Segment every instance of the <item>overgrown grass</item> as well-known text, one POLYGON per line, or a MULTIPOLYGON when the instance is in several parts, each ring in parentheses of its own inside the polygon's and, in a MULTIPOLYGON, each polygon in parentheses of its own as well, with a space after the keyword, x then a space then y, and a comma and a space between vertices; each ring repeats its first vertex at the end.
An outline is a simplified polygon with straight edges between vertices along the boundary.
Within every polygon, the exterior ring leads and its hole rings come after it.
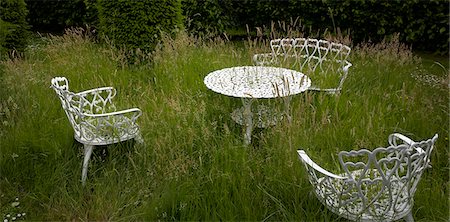
POLYGON ((338 172, 337 152, 345 150, 386 146, 389 133, 400 132, 416 140, 428 139, 436 132, 440 135, 431 159, 433 167, 425 173, 416 194, 413 214, 416 221, 440 221, 449 219, 449 151, 448 64, 443 64, 444 68, 423 64, 421 60, 396 41, 387 41, 381 44, 355 46, 350 59, 353 64, 342 94, 338 97, 317 93, 307 93, 295 96, 292 101, 292 124, 284 122, 272 128, 255 131, 252 145, 247 147, 243 145, 242 127, 231 121, 230 112, 241 105, 241 101, 211 92, 203 85, 203 78, 211 71, 227 67, 251 64, 251 55, 258 50, 251 44, 236 44, 219 39, 204 40, 182 35, 175 39, 165 39, 162 48, 153 54, 153 62, 130 65, 123 63, 124 53, 108 45, 96 44, 90 36, 73 29, 64 35, 45 38, 42 44, 30 47, 24 57, 3 62, 0 85, 1 113, 0 208, 3 219, 8 214, 27 213, 21 217, 30 220, 114 220, 119 221, 142 220, 271 220, 334 221, 342 219, 326 209, 315 197, 296 153, 299 148, 305 148, 312 158, 333 172, 338 172), (131 142, 97 148, 91 161, 86 188, 81 186, 81 145, 73 140, 73 132, 54 92, 48 87, 53 76, 67 76, 72 90, 77 91, 103 86, 114 86, 118 89, 117 102, 118 108, 138 107, 144 111, 139 121, 146 146, 136 146, 131 142), (431 76, 438 81, 422 81, 425 76, 431 76))

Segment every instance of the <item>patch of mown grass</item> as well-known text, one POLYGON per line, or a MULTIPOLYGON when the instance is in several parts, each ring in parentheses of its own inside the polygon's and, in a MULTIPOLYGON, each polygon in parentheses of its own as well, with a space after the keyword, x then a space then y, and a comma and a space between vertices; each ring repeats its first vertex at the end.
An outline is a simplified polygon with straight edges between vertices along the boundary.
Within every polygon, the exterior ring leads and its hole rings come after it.
POLYGON ((4 217, 11 211, 11 204, 18 196, 21 210, 31 220, 297 220, 312 221, 341 219, 327 210, 315 197, 296 153, 297 148, 304 148, 314 160, 333 172, 340 172, 336 153, 345 150, 386 146, 389 133, 400 132, 416 140, 430 138, 435 132, 440 135, 431 160, 433 167, 425 173, 419 186, 413 214, 416 221, 448 220, 448 121, 448 75, 441 74, 442 69, 428 69, 416 55, 395 40, 376 45, 361 45, 353 48, 350 60, 353 64, 341 95, 337 96, 309 92, 292 97, 292 124, 284 121, 274 127, 255 131, 252 145, 243 146, 243 128, 231 120, 230 112, 241 105, 241 101, 211 92, 203 85, 203 78, 211 71, 227 67, 251 64, 251 54, 262 50, 258 44, 234 44, 221 39, 205 40, 182 34, 176 39, 165 38, 160 49, 152 55, 152 61, 130 65, 122 61, 125 52, 108 44, 98 44, 87 34, 79 30, 71 30, 64 35, 47 37, 44 44, 29 48, 24 57, 1 62, 5 73, 1 75, 0 174, 0 211, 4 217), (56 96, 50 88, 50 79, 55 76, 66 76, 73 92, 103 86, 114 86, 118 89, 117 108, 140 107, 144 114, 138 119, 146 145, 137 147, 131 142, 96 148, 91 159, 86 187, 80 186, 82 145, 74 141, 73 133, 56 96), (419 79, 426 75, 437 75, 440 81, 430 83, 419 79))

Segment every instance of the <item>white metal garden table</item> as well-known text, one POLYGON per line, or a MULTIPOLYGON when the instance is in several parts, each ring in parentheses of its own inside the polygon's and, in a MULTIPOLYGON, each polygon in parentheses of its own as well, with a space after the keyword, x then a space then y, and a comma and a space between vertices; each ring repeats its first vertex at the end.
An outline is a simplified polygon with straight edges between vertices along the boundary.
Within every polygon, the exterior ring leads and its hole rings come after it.
POLYGON ((240 67, 232 67, 214 71, 210 73, 204 78, 204 82, 207 88, 217 93, 232 97, 241 98, 243 103, 243 124, 246 128, 244 140, 245 144, 251 143, 251 135, 253 128, 253 121, 251 105, 253 99, 286 98, 285 105, 285 112, 290 120, 289 109, 290 96, 298 94, 307 90, 311 85, 311 81, 307 76, 300 72, 284 68, 261 66, 242 66, 240 67))

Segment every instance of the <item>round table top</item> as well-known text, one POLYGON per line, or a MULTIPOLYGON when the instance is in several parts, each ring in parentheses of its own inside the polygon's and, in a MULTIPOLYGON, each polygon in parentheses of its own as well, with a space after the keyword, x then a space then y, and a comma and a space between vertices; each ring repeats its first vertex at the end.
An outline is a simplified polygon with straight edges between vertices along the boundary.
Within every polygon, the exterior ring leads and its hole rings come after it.
POLYGON ((300 72, 284 68, 261 66, 243 66, 239 67, 232 67, 214 71, 208 74, 204 79, 205 86, 215 92, 229 96, 241 98, 272 98, 281 97, 298 94, 307 90, 311 85, 311 81, 307 76, 300 72))

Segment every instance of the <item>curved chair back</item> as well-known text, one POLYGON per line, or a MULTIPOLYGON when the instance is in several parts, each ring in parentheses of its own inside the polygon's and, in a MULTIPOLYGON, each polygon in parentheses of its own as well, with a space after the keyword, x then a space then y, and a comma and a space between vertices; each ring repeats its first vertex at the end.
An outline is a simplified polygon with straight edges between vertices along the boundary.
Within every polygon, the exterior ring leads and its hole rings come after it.
POLYGON ((389 146, 377 148, 372 151, 364 149, 353 151, 343 151, 339 153, 339 162, 345 172, 337 175, 330 173, 311 161, 303 151, 298 153, 309 173, 309 179, 319 200, 333 212, 350 220, 382 221, 403 219, 412 220, 411 212, 414 202, 414 195, 421 177, 425 169, 429 167, 431 152, 438 137, 437 133, 433 138, 419 142, 415 142, 400 134, 392 134, 389 138, 389 146), (402 143, 396 143, 402 139, 402 143))
MULTIPOLYGON (((303 68, 307 67, 310 71, 314 72, 318 67, 322 69, 325 68, 321 65, 326 61, 343 63, 343 66, 347 65, 346 61, 351 51, 351 48, 340 43, 332 42, 325 40, 320 40, 308 38, 285 38, 281 39, 270 40, 271 53, 274 57, 274 61, 266 61, 266 63, 282 63, 292 58, 293 60, 290 65, 297 65, 300 70, 307 71, 303 68)), ((269 64, 259 64, 262 65, 271 65, 269 64)), ((258 61, 256 61, 257 65, 258 61)))
POLYGON ((64 77, 56 77, 51 80, 51 88, 53 88, 58 96, 61 102, 62 107, 66 114, 68 119, 74 130, 76 136, 81 137, 80 123, 81 121, 81 112, 80 107, 77 101, 75 93, 69 91, 69 87, 68 80, 64 77))
MULTIPOLYGON (((322 78, 316 78, 316 80, 322 81, 324 77, 330 78, 333 83, 330 86, 314 86, 310 88, 310 90, 321 91, 332 93, 340 92, 344 82, 347 77, 349 67, 353 65, 346 60, 351 52, 351 48, 343 44, 329 41, 309 38, 284 38, 280 39, 275 39, 270 41, 271 53, 254 54, 253 59, 254 65, 274 65, 292 68, 301 71, 314 80, 314 76, 320 75, 322 78), (336 77, 337 84, 331 77, 336 77)), ((329 80, 323 80, 326 82, 331 81, 329 80)), ((328 82, 324 85, 330 85, 328 82)))

